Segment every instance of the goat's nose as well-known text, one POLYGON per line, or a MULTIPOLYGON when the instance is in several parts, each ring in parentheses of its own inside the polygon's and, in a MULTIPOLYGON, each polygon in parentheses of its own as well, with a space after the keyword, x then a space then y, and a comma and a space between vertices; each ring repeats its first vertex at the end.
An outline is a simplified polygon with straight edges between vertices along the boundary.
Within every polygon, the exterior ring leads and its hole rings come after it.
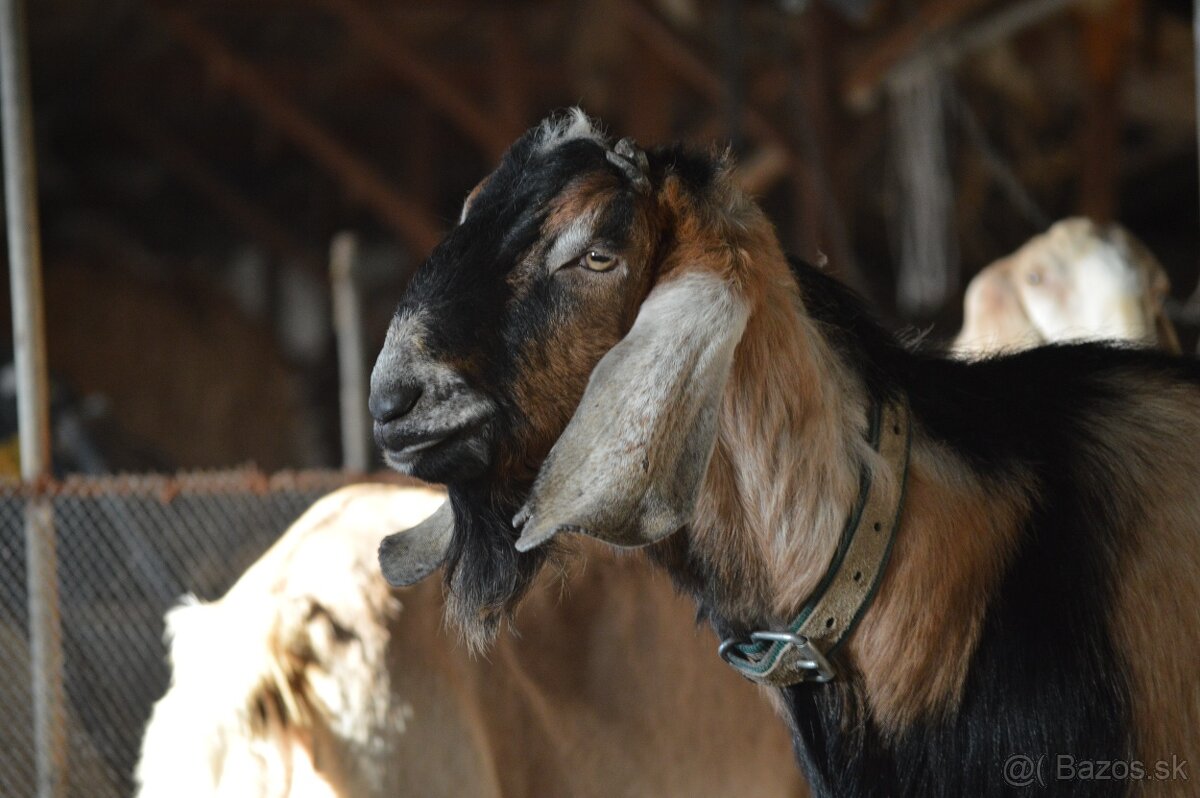
POLYGON ((387 389, 371 392, 368 403, 369 410, 376 422, 384 424, 406 415, 416 404, 423 392, 423 388, 416 384, 389 385, 387 389))

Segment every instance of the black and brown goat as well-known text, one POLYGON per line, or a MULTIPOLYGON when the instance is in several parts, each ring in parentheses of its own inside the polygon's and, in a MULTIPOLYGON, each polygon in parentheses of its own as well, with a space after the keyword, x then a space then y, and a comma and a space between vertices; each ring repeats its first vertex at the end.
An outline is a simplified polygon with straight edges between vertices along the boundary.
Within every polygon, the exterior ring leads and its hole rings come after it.
POLYGON ((525 134, 467 200, 460 222, 418 271, 396 314, 371 382, 376 435, 394 468, 449 485, 453 516, 383 546, 380 559, 391 580, 414 581, 445 560, 451 613, 470 639, 485 642, 565 531, 628 546, 647 545, 730 644, 724 652, 742 673, 772 686, 816 794, 834 796, 986 796, 1011 794, 1027 776, 1051 795, 1193 795, 1187 772, 1200 755, 1200 367, 1160 354, 1079 343, 969 363, 903 346, 871 320, 859 298, 815 269, 787 261, 765 216, 730 182, 728 160, 669 147, 644 153, 626 139, 612 148, 581 113, 571 113, 525 134), (1140 767, 1162 780, 1136 780, 1140 767))

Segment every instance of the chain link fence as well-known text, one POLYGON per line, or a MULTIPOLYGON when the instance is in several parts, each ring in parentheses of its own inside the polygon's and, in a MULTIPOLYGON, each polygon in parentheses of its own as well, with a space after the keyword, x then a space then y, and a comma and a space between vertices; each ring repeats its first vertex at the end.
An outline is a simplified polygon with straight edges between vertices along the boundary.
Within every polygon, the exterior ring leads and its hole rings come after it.
POLYGON ((363 478, 341 472, 293 472, 267 476, 251 469, 163 476, 129 476, 75 478, 34 489, 15 483, 0 486, 0 797, 33 798, 37 784, 33 697, 36 687, 30 661, 29 610, 27 593, 25 518, 32 501, 50 502, 57 539, 57 583, 63 651, 62 686, 66 708, 65 770, 68 788, 63 794, 80 798, 123 798, 132 794, 132 773, 151 706, 165 691, 169 678, 163 634, 163 614, 186 592, 207 600, 219 597, 314 500, 335 489, 363 478))

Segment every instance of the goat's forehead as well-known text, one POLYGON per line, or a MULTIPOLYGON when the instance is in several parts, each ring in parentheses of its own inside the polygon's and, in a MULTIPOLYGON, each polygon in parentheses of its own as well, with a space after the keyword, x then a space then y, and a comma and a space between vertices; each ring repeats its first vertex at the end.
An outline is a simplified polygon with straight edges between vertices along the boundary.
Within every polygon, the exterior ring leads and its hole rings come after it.
POLYGON ((546 204, 571 184, 590 174, 610 172, 604 144, 588 138, 574 138, 561 141, 551 147, 543 146, 536 138, 519 142, 506 155, 499 167, 486 179, 474 201, 473 207, 484 207, 497 204, 508 207, 535 207, 546 204))

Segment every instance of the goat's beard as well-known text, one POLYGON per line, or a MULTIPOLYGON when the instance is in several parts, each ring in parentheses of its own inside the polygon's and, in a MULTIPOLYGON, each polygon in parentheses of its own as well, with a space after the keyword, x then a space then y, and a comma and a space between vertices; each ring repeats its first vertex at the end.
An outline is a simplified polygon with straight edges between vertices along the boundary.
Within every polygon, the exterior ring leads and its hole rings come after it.
POLYGON ((495 639, 502 621, 511 616, 532 582, 553 551, 553 546, 544 546, 525 553, 517 552, 514 543, 520 535, 511 524, 528 491, 528 487, 499 489, 490 485, 471 484, 449 487, 449 495, 454 517, 454 532, 448 553, 444 574, 448 590, 446 613, 451 623, 457 627, 464 641, 473 652, 483 650, 495 639))

